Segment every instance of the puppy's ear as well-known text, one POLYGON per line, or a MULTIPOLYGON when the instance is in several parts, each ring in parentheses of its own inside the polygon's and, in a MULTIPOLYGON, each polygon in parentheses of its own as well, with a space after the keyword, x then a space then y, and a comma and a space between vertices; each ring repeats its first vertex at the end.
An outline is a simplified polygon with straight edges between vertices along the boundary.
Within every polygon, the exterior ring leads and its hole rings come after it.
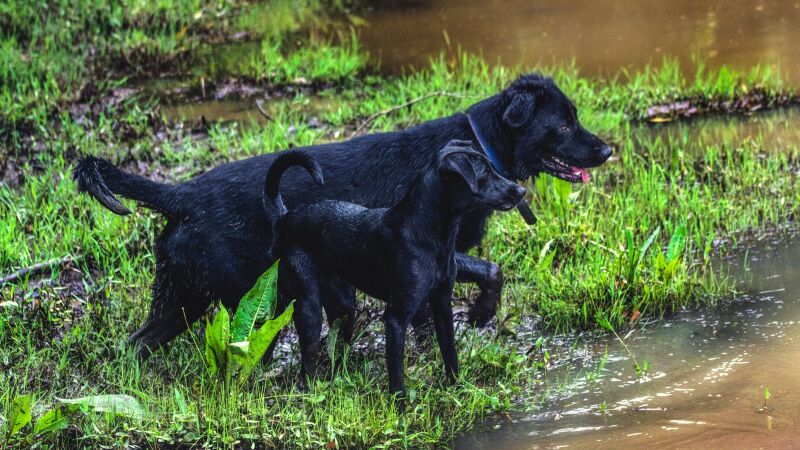
POLYGON ((438 169, 440 174, 444 176, 454 176, 463 179, 472 193, 478 193, 479 189, 478 184, 478 174, 476 169, 474 159, 480 155, 473 151, 451 151, 444 154, 440 160, 438 169))
POLYGON ((517 92, 512 98, 503 115, 503 122, 513 128, 519 128, 526 124, 530 120, 534 106, 534 95, 529 92, 517 92))

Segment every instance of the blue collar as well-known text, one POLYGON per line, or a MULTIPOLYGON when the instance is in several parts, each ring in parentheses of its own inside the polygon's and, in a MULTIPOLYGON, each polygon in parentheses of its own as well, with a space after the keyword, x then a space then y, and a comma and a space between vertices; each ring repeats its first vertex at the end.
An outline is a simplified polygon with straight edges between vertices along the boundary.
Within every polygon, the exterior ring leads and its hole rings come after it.
POLYGON ((497 154, 483 137, 472 117, 468 114, 466 114, 473 133, 477 140, 485 155, 489 160, 497 172, 503 177, 512 181, 515 181, 503 164, 497 154))

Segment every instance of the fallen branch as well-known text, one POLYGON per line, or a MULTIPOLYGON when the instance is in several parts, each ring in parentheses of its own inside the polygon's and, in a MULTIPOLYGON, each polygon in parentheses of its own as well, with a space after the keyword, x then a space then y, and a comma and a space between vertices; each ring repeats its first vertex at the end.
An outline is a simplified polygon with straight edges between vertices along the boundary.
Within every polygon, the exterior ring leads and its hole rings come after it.
POLYGON ((44 262, 37 263, 32 266, 21 269, 4 277, 0 278, 0 286, 1 286, 7 283, 12 283, 29 275, 37 274, 41 272, 48 271, 52 269, 74 261, 73 256, 64 256, 66 257, 52 259, 44 262))
POLYGON ((444 96, 460 98, 464 98, 463 95, 442 91, 436 91, 408 101, 400 105, 397 105, 375 113, 371 115, 360 124, 357 128, 350 136, 351 138, 357 136, 366 129, 367 126, 379 117, 391 114, 396 111, 410 106, 425 100, 435 97, 444 96))

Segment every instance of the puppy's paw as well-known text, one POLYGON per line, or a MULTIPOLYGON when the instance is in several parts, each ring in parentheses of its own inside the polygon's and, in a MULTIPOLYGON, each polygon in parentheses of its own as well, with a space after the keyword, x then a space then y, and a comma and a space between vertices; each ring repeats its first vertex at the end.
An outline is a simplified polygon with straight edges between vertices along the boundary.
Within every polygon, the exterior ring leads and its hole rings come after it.
POLYGON ((467 318, 467 323, 473 327, 478 328, 483 328, 494 318, 495 312, 486 309, 476 305, 471 308, 468 313, 467 318))

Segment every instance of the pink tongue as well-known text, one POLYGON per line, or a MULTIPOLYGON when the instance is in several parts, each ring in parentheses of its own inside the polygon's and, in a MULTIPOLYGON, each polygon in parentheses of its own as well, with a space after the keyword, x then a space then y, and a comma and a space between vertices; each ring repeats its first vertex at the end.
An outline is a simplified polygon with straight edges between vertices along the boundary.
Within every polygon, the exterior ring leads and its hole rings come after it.
POLYGON ((573 174, 580 174, 582 183, 586 183, 588 182, 590 177, 588 171, 584 169, 572 166, 570 168, 573 174))

